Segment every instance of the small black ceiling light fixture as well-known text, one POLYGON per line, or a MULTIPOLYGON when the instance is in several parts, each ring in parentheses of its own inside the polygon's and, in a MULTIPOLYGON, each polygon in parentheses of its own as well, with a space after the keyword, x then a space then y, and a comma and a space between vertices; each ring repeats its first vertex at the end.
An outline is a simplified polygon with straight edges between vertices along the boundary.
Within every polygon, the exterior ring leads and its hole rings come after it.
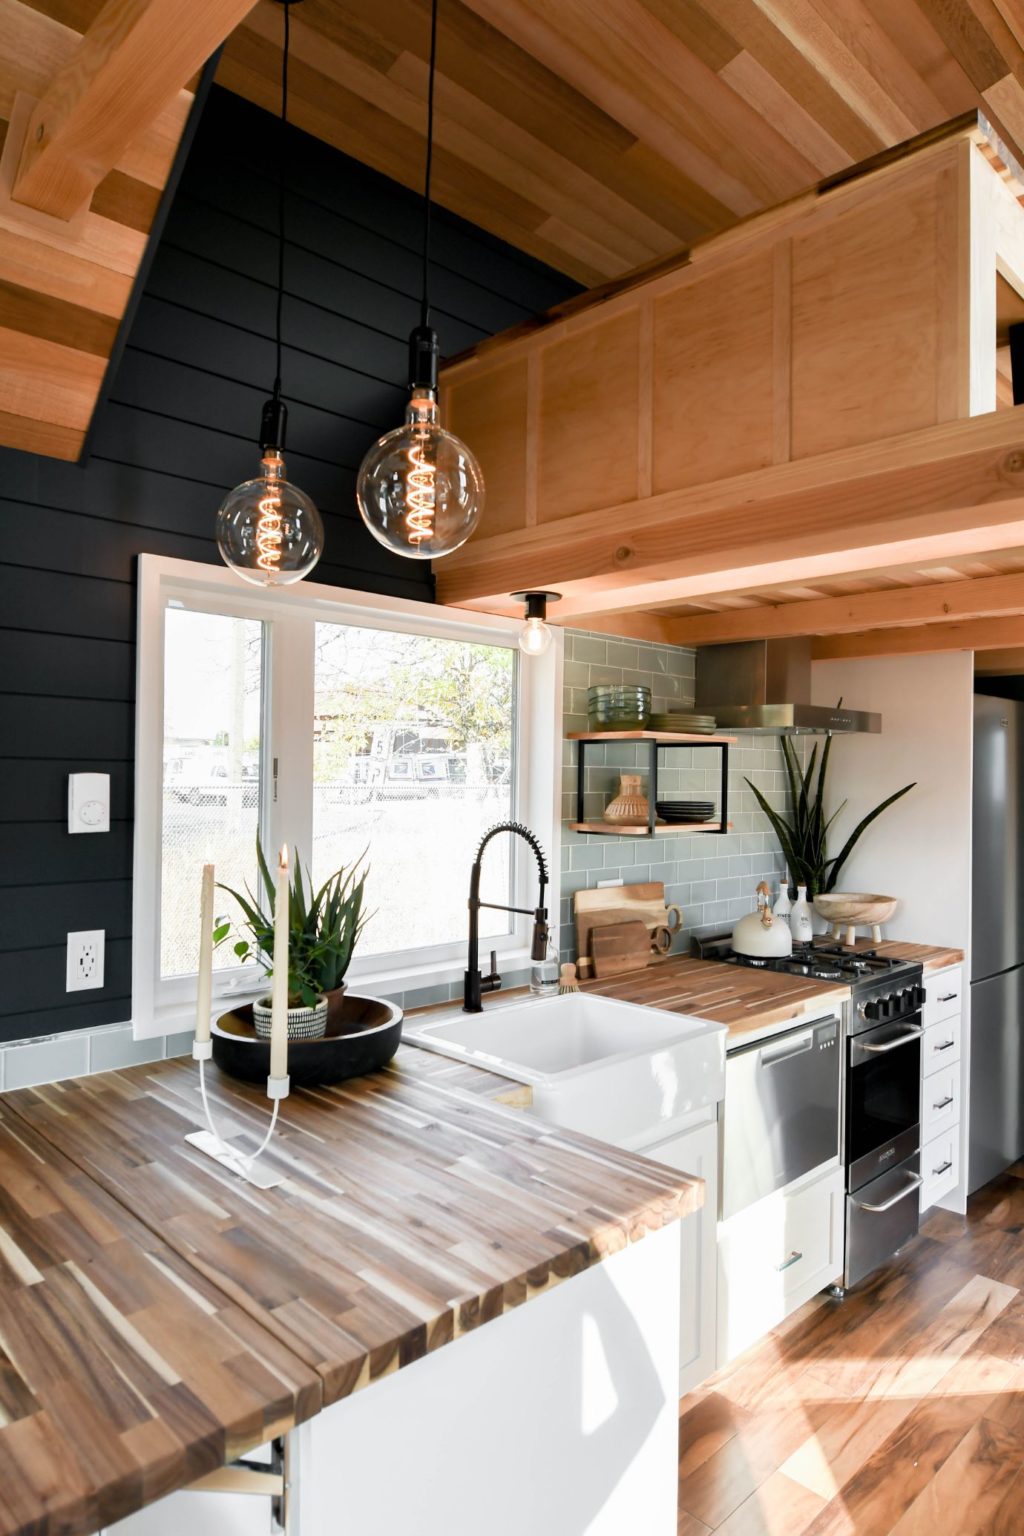
POLYGON ((549 649, 553 638, 552 631, 545 621, 548 603, 561 600, 561 594, 553 591, 523 591, 510 594, 513 600, 525 603, 525 621, 519 633, 517 641, 520 650, 526 657, 539 657, 549 649))
POLYGON ((404 424, 381 437, 364 457, 357 479, 357 504, 365 524, 376 539, 393 552, 410 559, 429 560, 445 556, 462 546, 477 527, 484 503, 484 481, 478 462, 468 446, 441 426, 437 402, 439 351, 438 333, 430 326, 429 289, 432 169, 437 45, 438 0, 432 0, 424 194, 420 324, 411 332, 409 362, 410 397, 404 424))
POLYGON ((288 71, 290 51, 290 8, 301 0, 275 0, 282 6, 284 19, 278 149, 278 250, 275 322, 275 374, 272 395, 263 405, 259 436, 261 456, 259 476, 235 487, 224 499, 217 514, 216 538, 223 561, 244 580, 260 586, 282 586, 302 580, 316 565, 324 546, 323 524, 316 506, 308 495, 285 478, 284 450, 288 412, 282 394, 282 315, 284 283, 288 89, 288 71))

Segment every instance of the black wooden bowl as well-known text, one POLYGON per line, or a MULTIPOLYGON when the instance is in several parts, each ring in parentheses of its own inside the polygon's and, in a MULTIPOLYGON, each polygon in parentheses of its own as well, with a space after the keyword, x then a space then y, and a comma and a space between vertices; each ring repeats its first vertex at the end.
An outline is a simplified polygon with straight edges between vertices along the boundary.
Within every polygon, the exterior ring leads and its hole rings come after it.
MULTIPOLYGON (((293 1086, 328 1085, 381 1069, 394 1057, 401 1039, 403 1010, 383 999, 345 992, 329 1014, 326 1033, 321 1039, 288 1041, 288 1072, 293 1086)), ((265 1082, 269 1071, 270 1042, 256 1036, 251 1007, 247 1005, 222 1016, 212 1024, 212 1055, 217 1066, 230 1075, 248 1082, 265 1082)))

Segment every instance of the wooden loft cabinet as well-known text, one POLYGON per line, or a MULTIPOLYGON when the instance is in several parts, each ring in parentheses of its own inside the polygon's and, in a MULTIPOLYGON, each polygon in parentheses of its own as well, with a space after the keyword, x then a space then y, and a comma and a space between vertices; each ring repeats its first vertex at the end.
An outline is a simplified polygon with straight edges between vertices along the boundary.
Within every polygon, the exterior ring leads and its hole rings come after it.
POLYGON ((997 389, 1007 404, 1006 324, 1024 316, 1024 189, 1008 156, 982 119, 963 119, 700 244, 678 258, 576 299, 538 322, 482 344, 443 370, 442 399, 448 424, 478 452, 487 485, 487 504, 477 536, 436 570, 441 600, 500 609, 515 588, 552 584, 567 592, 557 618, 655 606, 673 596, 672 579, 712 572, 724 557, 708 525, 730 530, 736 562, 807 558, 821 548, 816 532, 841 512, 829 487, 871 476, 874 507, 885 479, 894 540, 922 532, 903 524, 932 498, 945 507, 934 466, 954 460, 962 479, 973 440, 951 443, 939 428, 997 410, 997 389))

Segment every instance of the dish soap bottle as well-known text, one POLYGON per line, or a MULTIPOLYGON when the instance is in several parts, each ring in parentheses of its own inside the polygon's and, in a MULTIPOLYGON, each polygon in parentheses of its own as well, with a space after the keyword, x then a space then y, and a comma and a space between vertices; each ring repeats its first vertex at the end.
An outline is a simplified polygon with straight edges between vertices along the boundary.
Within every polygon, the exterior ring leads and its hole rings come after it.
POLYGON ((544 960, 532 962, 529 987, 531 994, 541 997, 551 997, 559 995, 560 972, 557 930, 553 928, 549 930, 544 960))
POLYGON ((807 889, 805 885, 797 885, 797 899, 791 909, 789 921, 794 943, 809 944, 813 941, 813 926, 811 909, 807 899, 807 889))

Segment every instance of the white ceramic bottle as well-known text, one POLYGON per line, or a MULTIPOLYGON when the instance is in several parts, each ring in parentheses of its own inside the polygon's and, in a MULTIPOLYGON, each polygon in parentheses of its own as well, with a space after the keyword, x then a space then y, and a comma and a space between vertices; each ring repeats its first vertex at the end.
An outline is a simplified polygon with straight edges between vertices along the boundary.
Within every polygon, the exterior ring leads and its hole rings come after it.
POLYGON ((794 942, 800 944, 809 944, 813 938, 813 928, 811 908, 807 900, 806 885, 798 885, 796 902, 792 906, 789 918, 789 922, 794 942))
POLYGON ((788 922, 792 908, 789 893, 789 876, 787 870, 780 884, 779 895, 774 908, 774 914, 776 918, 784 918, 788 922))

